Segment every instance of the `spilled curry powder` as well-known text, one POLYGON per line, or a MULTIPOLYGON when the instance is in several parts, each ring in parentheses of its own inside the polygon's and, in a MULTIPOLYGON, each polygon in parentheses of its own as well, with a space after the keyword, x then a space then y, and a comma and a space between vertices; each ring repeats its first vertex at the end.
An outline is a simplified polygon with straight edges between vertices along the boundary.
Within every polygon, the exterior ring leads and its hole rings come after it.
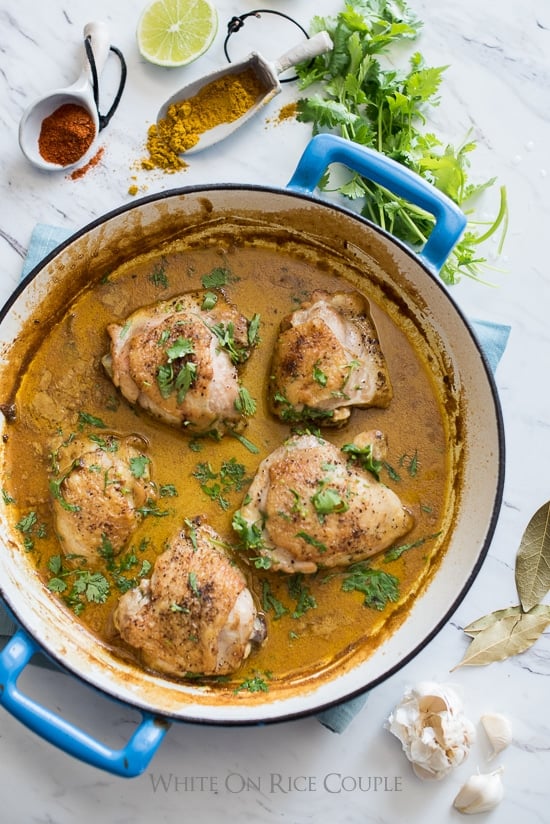
POLYGON ((292 101, 281 107, 275 119, 277 123, 287 120, 296 118, 298 111, 298 105, 297 101, 292 101))
POLYGON ((142 168, 147 169, 160 168, 170 173, 188 166, 180 155, 198 143, 201 134, 221 124, 233 122, 245 114, 268 89, 253 70, 247 69, 238 73, 224 76, 206 85, 193 97, 173 104, 168 108, 167 116, 151 126, 148 131, 147 144, 148 157, 142 161, 142 168))

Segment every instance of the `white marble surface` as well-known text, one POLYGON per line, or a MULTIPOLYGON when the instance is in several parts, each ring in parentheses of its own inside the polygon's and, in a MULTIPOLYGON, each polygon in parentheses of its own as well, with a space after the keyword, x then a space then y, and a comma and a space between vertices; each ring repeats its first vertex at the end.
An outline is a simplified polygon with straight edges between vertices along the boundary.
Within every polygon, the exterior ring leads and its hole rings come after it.
MULTIPOLYGON (((490 553, 475 584, 450 622, 417 658, 371 694, 365 708, 342 735, 333 735, 312 718, 263 728, 226 729, 173 725, 146 774, 134 780, 119 779, 75 761, 41 740, 0 709, 0 759, 1 821, 10 822, 157 822, 230 820, 300 824, 307 822, 448 823, 460 820, 450 803, 462 782, 474 771, 488 771, 487 745, 481 733, 468 761, 444 781, 430 785, 415 778, 396 741, 383 728, 383 721, 407 685, 422 679, 451 680, 461 689, 469 716, 476 722, 483 711, 500 711, 514 720, 514 743, 498 760, 504 767, 505 799, 497 810, 478 819, 508 824, 549 821, 550 721, 547 686, 550 676, 550 632, 523 656, 489 667, 451 671, 467 645, 461 627, 484 612, 516 603, 513 564, 520 537, 532 513, 550 497, 550 409, 547 372, 550 355, 548 261, 550 106, 550 7, 547 0, 437 0, 409 0, 425 25, 419 45, 430 65, 450 64, 433 119, 438 132, 458 144, 470 129, 479 146, 472 158, 472 176, 479 180, 495 175, 507 186, 510 205, 510 229, 495 288, 464 282, 452 292, 467 313, 513 325, 508 348, 497 373, 507 435, 507 472, 503 507, 490 553), (382 775, 386 786, 376 792, 361 792, 358 781, 382 775)), ((2 91, 0 142, 0 296, 3 300, 17 282, 32 228, 37 221, 76 228, 129 200, 128 189, 134 175, 141 194, 187 184, 233 181, 285 185, 309 136, 309 127, 287 121, 273 126, 262 116, 217 151, 195 156, 186 172, 174 176, 136 171, 146 131, 161 101, 183 82, 222 63, 226 19, 256 7, 251 0, 217 0, 222 25, 210 53, 188 69, 163 70, 142 62, 135 47, 134 32, 142 1, 133 0, 82 2, 3 0, 0 6, 0 84, 2 91), (17 146, 17 126, 24 108, 37 94, 72 81, 78 73, 80 32, 89 19, 105 19, 128 62, 128 84, 120 109, 99 143, 106 147, 102 162, 79 181, 31 169, 17 146)), ((128 739, 136 714, 117 707, 64 675, 32 667, 24 673, 24 686, 41 700, 118 746, 128 739)), ((340 0, 272 0, 271 7, 292 13, 306 26, 314 12, 329 13, 340 10, 340 0)), ((298 91, 287 86, 265 115, 273 114, 298 91)), ((489 197, 484 207, 489 215, 495 203, 489 197)))

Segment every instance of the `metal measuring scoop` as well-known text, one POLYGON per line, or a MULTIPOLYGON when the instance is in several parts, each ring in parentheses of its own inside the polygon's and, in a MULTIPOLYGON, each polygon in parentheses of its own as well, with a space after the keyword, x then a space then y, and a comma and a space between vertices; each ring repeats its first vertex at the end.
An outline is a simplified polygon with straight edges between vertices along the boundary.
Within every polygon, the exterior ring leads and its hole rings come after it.
POLYGON ((222 123, 202 133, 198 142, 183 153, 186 156, 211 146, 226 138, 253 116, 281 91, 281 85, 278 76, 289 68, 331 50, 333 46, 332 40, 326 30, 298 44, 273 61, 268 61, 255 51, 244 60, 208 74, 190 83, 171 96, 161 107, 157 116, 157 122, 166 119, 169 107, 173 104, 182 102, 196 96, 203 87, 224 77, 239 74, 247 70, 252 71, 258 79, 262 90, 255 102, 243 115, 231 122, 222 123))
MULTIPOLYGON (((27 159, 39 169, 57 171, 70 168, 80 161, 88 153, 96 139, 100 129, 99 116, 96 100, 94 96, 94 80, 88 54, 85 50, 81 72, 75 83, 68 87, 53 91, 35 100, 24 112, 19 125, 19 144, 27 159), (84 155, 72 163, 65 165, 49 162, 42 157, 39 150, 39 137, 43 121, 63 104, 75 104, 84 108, 90 115, 94 124, 95 134, 91 145, 84 155)), ((93 55, 97 76, 101 73, 110 51, 110 41, 108 28, 103 22, 90 22, 84 28, 84 39, 88 38, 93 55)))

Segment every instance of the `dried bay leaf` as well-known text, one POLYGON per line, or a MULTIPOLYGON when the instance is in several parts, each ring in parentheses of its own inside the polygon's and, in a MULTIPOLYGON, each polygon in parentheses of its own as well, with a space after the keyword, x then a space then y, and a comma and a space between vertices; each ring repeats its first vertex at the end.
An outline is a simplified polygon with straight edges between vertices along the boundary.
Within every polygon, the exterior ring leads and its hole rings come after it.
POLYGON ((482 666, 511 657, 525 651, 535 643, 550 622, 550 605, 539 605, 528 612, 524 612, 520 606, 497 611, 473 623, 474 629, 469 629, 473 637, 464 657, 455 669, 461 666, 482 666), (481 629, 474 628, 481 625, 481 629))
POLYGON ((542 600, 550 589, 550 501, 537 510, 531 519, 524 532, 516 558, 515 574, 516 584, 523 610, 527 613, 542 600))
POLYGON ((498 610, 483 616, 472 622, 467 626, 463 628, 463 632, 473 638, 479 633, 503 618, 506 618, 510 616, 520 616, 522 612, 521 606, 514 606, 498 610))

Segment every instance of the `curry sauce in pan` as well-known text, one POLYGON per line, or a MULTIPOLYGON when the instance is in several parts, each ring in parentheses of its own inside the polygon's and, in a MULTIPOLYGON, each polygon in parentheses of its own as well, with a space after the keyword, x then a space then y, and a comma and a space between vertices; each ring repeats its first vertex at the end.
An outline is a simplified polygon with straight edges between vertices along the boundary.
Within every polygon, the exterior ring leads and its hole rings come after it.
POLYGON ((323 672, 358 653, 368 656, 405 616, 415 596, 427 584, 444 549, 452 515, 453 486, 449 428, 441 384, 425 345, 400 323, 399 308, 385 303, 370 285, 369 272, 345 265, 315 243, 300 247, 289 237, 241 236, 227 227, 209 240, 185 238, 127 262, 112 271, 97 273, 60 318, 50 325, 19 378, 5 450, 7 472, 4 493, 20 544, 63 609, 70 610, 99 640, 127 659, 135 655, 113 633, 111 615, 120 595, 146 575, 166 543, 187 520, 201 514, 231 548, 237 544, 231 521, 261 460, 285 441, 293 429, 270 414, 266 393, 273 347, 281 320, 316 288, 331 292, 357 288, 368 298, 393 386, 393 399, 387 409, 354 409, 349 423, 341 429, 322 429, 321 436, 341 447, 361 431, 376 428, 386 433, 389 449, 380 477, 414 515, 415 526, 396 546, 360 565, 292 576, 255 568, 237 548, 228 550, 244 572, 267 625, 267 639, 229 680, 233 689, 268 689, 269 681, 298 682, 313 672, 323 672), (248 318, 260 313, 259 343, 241 370, 241 381, 258 405, 241 439, 226 434, 222 439, 192 438, 130 406, 115 388, 100 362, 109 349, 108 324, 123 321, 135 309, 203 288, 203 278, 221 267, 231 275, 222 292, 248 318), (89 568, 90 591, 74 592, 75 575, 63 559, 53 523, 49 485, 53 452, 73 434, 99 437, 106 432, 124 435, 136 434, 145 439, 158 498, 111 569, 103 561, 89 568), (369 586, 368 569, 378 571, 379 590, 369 586))

